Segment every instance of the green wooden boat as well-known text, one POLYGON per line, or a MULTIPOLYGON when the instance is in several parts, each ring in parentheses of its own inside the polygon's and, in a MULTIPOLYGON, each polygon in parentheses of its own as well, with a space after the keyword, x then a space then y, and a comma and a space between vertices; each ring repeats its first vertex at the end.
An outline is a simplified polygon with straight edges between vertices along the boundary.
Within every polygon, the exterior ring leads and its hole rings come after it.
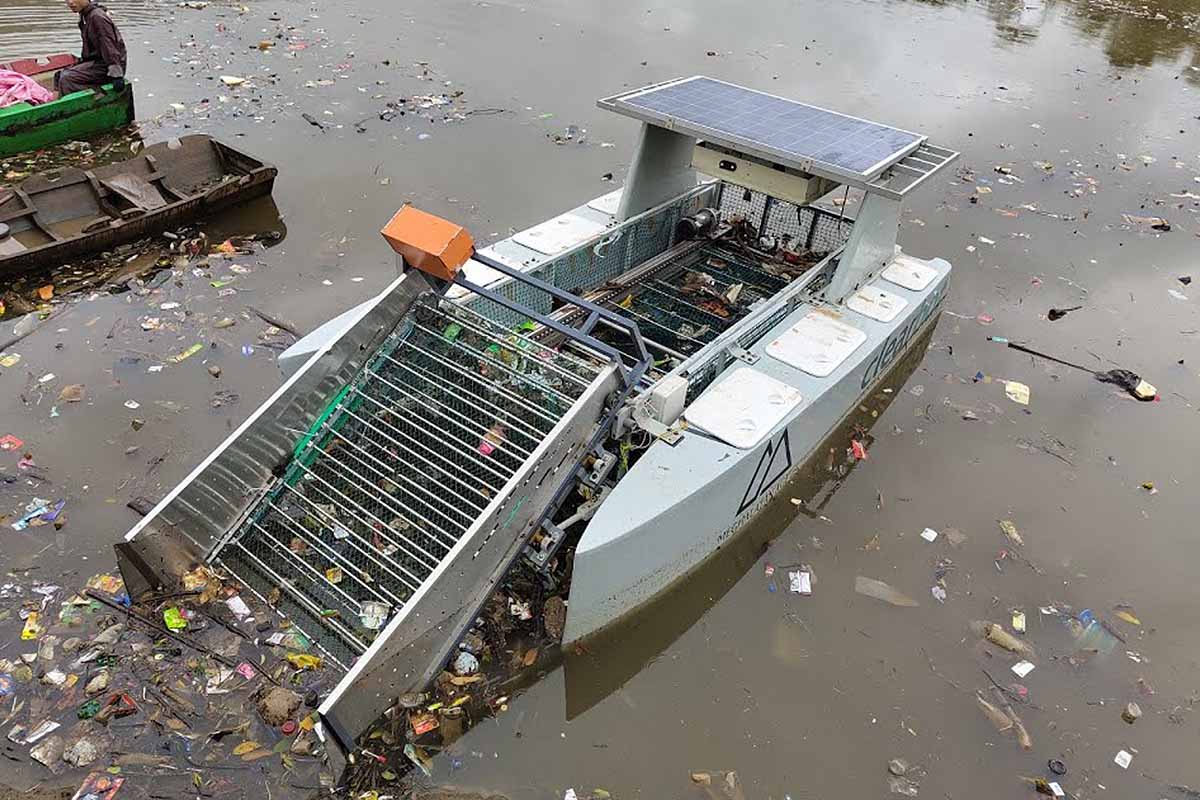
MULTIPOLYGON (((134 104, 132 85, 127 83, 123 91, 117 93, 110 84, 97 90, 87 90, 70 94, 51 102, 39 105, 20 103, 0 109, 0 158, 63 142, 82 138, 133 122, 134 104)), ((54 73, 76 62, 75 56, 63 54, 39 59, 27 59, 0 65, 0 69, 7 69, 28 75, 49 88, 52 84, 54 73)))

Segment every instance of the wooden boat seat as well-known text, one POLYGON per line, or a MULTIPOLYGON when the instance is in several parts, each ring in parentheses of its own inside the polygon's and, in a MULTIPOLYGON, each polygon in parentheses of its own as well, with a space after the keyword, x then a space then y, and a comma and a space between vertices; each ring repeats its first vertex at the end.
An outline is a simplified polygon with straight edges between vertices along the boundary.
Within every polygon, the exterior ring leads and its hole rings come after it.
MULTIPOLYGON (((168 202, 162 195, 159 189, 143 178, 132 173, 121 173, 99 181, 106 188, 116 193, 142 211, 152 211, 166 206, 168 202)), ((151 178, 157 179, 161 176, 156 172, 151 178)))
POLYGON ((0 256, 14 255, 26 251, 28 248, 13 236, 10 235, 0 240, 0 256))

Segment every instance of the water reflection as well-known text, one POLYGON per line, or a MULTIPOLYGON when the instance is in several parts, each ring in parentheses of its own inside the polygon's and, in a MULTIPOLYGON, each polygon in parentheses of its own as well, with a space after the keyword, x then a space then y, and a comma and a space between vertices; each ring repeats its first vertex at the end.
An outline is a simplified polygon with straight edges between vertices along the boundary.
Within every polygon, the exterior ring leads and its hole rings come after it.
POLYGON ((1013 42, 1036 38, 1046 21, 1051 0, 1016 0, 988 3, 988 14, 995 26, 997 33, 1002 40, 1013 42))
MULTIPOLYGON (((1116 12, 1106 4, 1074 0, 1066 4, 1070 11, 1069 19, 1083 33, 1102 42, 1105 53, 1110 63, 1117 67, 1150 66, 1159 61, 1175 61, 1185 57, 1189 67, 1200 67, 1200 18, 1197 14, 1197 4, 1192 0, 1151 0, 1125 12, 1116 12)), ((1200 70, 1187 69, 1187 78, 1194 83, 1200 83, 1200 70)))
MULTIPOLYGON (((1099 42, 1110 64, 1116 67, 1148 67, 1160 62, 1174 62, 1183 59, 1186 78, 1200 86, 1200 10, 1194 0, 1149 0, 1133 5, 1101 0, 985 0, 982 7, 994 26, 998 41, 1003 44, 1017 44, 1034 41, 1048 21, 1057 15, 1085 37, 1099 42)), ((928 6, 968 5, 968 0, 910 0, 928 6)))
MULTIPOLYGON (((20 58, 66 52, 78 53, 81 44, 75 15, 70 12, 62 0, 0 0, 0 62, 20 58)), ((174 11, 176 3, 165 0, 105 0, 104 4, 122 29, 128 32, 155 23, 174 11)))

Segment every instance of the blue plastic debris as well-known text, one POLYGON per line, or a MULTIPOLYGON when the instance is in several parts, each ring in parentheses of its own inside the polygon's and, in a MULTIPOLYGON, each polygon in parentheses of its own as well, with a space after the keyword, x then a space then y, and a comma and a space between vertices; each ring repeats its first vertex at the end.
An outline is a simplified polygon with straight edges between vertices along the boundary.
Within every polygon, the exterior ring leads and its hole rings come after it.
POLYGON ((45 501, 41 500, 35 498, 26 508, 26 513, 16 521, 12 523, 10 527, 14 530, 19 531, 25 531, 29 526, 31 521, 49 512, 49 508, 45 501))
POLYGON ((57 520, 66 504, 66 500, 59 500, 45 513, 41 515, 40 519, 45 522, 53 522, 57 520))

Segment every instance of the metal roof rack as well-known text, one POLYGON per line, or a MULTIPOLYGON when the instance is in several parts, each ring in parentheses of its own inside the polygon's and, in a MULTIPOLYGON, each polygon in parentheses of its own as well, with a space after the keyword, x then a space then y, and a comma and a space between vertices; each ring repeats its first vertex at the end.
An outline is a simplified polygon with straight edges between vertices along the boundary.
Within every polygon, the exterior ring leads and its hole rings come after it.
POLYGON ((890 167, 881 176, 864 187, 867 191, 882 195, 895 200, 900 200, 934 174, 959 156, 959 152, 924 142, 914 151, 890 167))

